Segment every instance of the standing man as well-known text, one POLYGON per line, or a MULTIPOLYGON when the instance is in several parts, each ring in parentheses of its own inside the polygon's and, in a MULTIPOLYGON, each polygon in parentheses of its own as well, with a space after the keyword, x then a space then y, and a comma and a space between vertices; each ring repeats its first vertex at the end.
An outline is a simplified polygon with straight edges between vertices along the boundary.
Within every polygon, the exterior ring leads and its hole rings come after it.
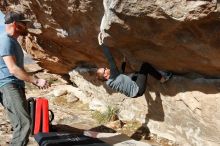
POLYGON ((27 36, 27 30, 26 25, 29 20, 25 19, 24 15, 20 13, 14 12, 10 12, 5 15, 5 23, 6 27, 5 29, 6 33, 0 35, 0 91, 1 97, 0 95, 0 100, 7 111, 8 117, 13 127, 13 136, 10 145, 13 146, 26 146, 28 142, 28 137, 30 133, 30 119, 29 115, 27 111, 27 102, 25 94, 24 85, 25 87, 24 81, 32 83, 42 89, 50 87, 46 80, 37 78, 36 76, 32 76, 27 73, 24 69, 24 55, 22 49, 17 40, 18 36, 27 36))

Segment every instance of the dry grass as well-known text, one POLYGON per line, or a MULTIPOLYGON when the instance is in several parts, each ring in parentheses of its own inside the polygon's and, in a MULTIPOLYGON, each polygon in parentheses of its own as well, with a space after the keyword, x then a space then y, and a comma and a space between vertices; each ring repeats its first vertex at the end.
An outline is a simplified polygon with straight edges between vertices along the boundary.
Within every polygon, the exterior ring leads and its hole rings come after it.
POLYGON ((108 108, 106 112, 102 113, 98 111, 96 111, 92 113, 92 117, 97 120, 100 124, 105 124, 111 121, 113 121, 117 119, 118 108, 114 107, 112 107, 108 106, 108 108))

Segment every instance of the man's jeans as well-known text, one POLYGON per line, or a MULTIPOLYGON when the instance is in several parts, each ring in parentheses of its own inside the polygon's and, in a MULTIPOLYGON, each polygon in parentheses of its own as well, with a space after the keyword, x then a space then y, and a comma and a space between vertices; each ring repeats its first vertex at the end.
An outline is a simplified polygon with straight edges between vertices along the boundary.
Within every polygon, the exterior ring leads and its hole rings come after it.
POLYGON ((147 82, 147 78, 149 73, 151 75, 158 80, 159 80, 163 77, 162 76, 154 67, 147 63, 143 63, 139 71, 140 72, 138 72, 131 77, 133 81, 135 81, 137 85, 139 88, 139 89, 138 93, 136 97, 141 96, 145 93, 147 82))
POLYGON ((13 135, 12 140, 10 145, 13 146, 26 146, 28 141, 28 139, 30 132, 30 119, 29 115, 27 111, 27 102, 24 89, 15 84, 9 83, 0 88, 1 97, 0 101, 2 101, 2 103, 6 110, 8 115, 8 117, 13 127, 13 135))

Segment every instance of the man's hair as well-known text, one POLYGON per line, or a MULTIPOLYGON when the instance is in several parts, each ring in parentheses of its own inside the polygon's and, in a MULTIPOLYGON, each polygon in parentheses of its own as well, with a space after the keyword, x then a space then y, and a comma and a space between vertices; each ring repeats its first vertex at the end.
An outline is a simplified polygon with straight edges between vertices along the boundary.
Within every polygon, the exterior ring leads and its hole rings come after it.
POLYGON ((97 79, 104 82, 104 81, 108 80, 104 77, 103 73, 98 72, 98 70, 97 68, 96 75, 97 79))
POLYGON ((5 20, 5 24, 9 24, 15 22, 24 22, 22 23, 30 22, 30 20, 26 18, 25 17, 22 13, 18 12, 15 12, 11 11, 7 13, 6 13, 4 18, 5 20))

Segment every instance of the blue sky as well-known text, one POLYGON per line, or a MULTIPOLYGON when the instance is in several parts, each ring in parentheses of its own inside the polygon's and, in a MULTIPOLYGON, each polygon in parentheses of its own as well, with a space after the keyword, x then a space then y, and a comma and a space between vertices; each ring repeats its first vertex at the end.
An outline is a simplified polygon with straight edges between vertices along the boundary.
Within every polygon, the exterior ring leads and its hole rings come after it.
POLYGON ((1 34, 4 30, 4 16, 2 12, 0 10, 0 32, 1 34))

